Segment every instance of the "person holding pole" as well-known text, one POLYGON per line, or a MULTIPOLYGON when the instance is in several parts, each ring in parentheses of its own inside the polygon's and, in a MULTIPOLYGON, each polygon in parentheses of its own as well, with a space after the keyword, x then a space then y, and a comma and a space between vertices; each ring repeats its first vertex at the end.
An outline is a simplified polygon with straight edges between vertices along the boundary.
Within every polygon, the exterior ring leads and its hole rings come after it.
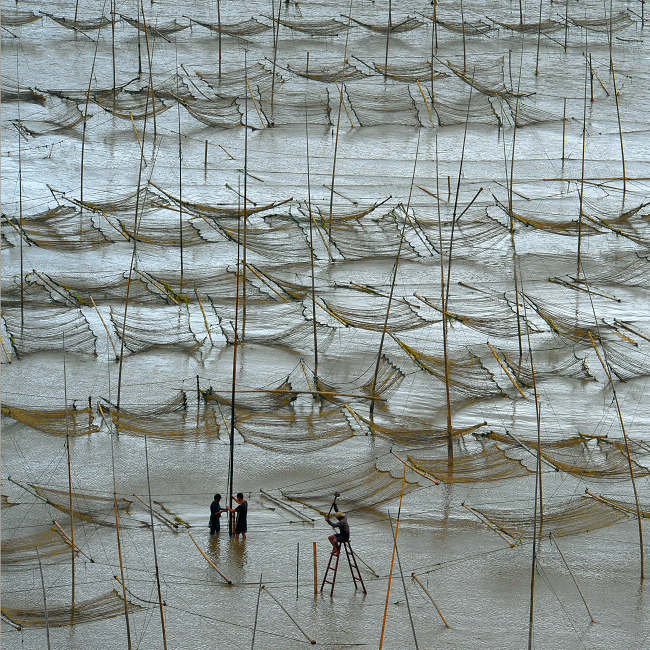
POLYGON ((236 514, 236 518, 233 536, 238 540, 240 533, 245 541, 247 530, 247 514, 248 504, 244 497, 243 493, 240 492, 236 495, 235 500, 238 505, 236 508, 228 508, 229 511, 236 514))
POLYGON ((340 512, 336 504, 336 498, 331 506, 335 512, 336 521, 334 522, 330 521, 331 513, 331 509, 326 518, 327 523, 335 529, 337 528, 340 530, 329 536, 328 538, 333 548, 333 554, 338 556, 340 551, 340 544, 350 540, 350 530, 346 515, 344 513, 340 512))
POLYGON ((222 513, 226 512, 226 509, 221 508, 220 501, 221 495, 217 493, 214 496, 213 502, 210 505, 210 518, 209 522, 210 530, 210 535, 220 532, 220 518, 222 513))

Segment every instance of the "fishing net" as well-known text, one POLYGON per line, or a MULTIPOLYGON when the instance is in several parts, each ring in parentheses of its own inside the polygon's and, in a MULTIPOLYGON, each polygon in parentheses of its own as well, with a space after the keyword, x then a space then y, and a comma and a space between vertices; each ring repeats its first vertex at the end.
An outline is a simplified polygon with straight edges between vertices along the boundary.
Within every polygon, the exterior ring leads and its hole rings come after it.
MULTIPOLYGON (((34 22, 42 17, 30 11, 24 11, 12 9, 3 6, 1 11, 0 22, 4 27, 17 27, 34 22)), ((3 93, 3 102, 4 100, 4 91, 3 93)))
POLYGON ((503 69, 504 61, 503 56, 486 64, 477 64, 473 62, 468 63, 464 68, 457 67, 448 60, 445 64, 451 72, 455 74, 457 77, 483 94, 492 97, 497 97, 516 96, 512 89, 505 87, 503 69))
POLYGON ((68 309, 56 307, 33 309, 25 311, 24 324, 21 324, 21 318, 20 309, 4 309, 2 316, 13 348, 18 356, 35 352, 49 350, 62 350, 63 342, 62 337, 65 333, 65 351, 96 355, 96 338, 86 318, 80 309, 68 309))
POLYGON ((181 101, 182 105, 187 111, 193 117, 204 124, 217 128, 234 128, 242 125, 242 115, 235 99, 228 97, 218 97, 206 99, 193 99, 190 101, 181 101))
POLYGON ((335 293, 337 298, 317 299, 317 306, 329 316, 328 324, 339 323, 346 327, 353 327, 380 332, 386 327, 391 331, 396 332, 410 330, 426 326, 431 324, 419 316, 415 308, 402 298, 396 298, 392 300, 387 318, 388 297, 378 296, 370 296, 364 297, 363 302, 359 300, 359 296, 350 291, 347 296, 343 289, 335 293))
MULTIPOLYGON (((487 124, 502 125, 502 119, 499 111, 496 111, 488 96, 480 93, 466 93, 464 97, 458 97, 457 93, 452 94, 443 92, 436 92, 431 104, 432 109, 436 116, 440 126, 448 126, 468 123, 473 124, 487 124)), ((430 93, 428 87, 425 92, 430 93)))
POLYGON ((2 214, 2 222, 11 226, 29 244, 43 248, 75 251, 88 250, 103 246, 111 242, 94 224, 89 216, 83 215, 70 206, 58 206, 40 213, 23 218, 22 229, 18 218, 2 214))
POLYGON ((288 64, 287 68, 296 75, 319 82, 328 83, 350 82, 368 77, 369 75, 363 72, 353 65, 346 61, 345 63, 329 64, 318 66, 310 66, 304 69, 295 67, 288 64))
POLYGON ((636 23, 630 16, 627 10, 623 10, 618 13, 602 19, 581 19, 569 17, 569 21, 576 26, 581 27, 589 31, 604 33, 618 32, 636 23))
POLYGON ((387 86, 378 90, 377 88, 364 88, 357 86, 350 88, 345 86, 345 94, 352 116, 358 123, 351 125, 363 127, 369 126, 390 125, 422 126, 416 104, 408 87, 404 88, 393 86, 387 86))
MULTIPOLYGON (((650 442, 639 439, 627 438, 630 455, 644 456, 650 454, 650 442)), ((610 445, 614 446, 627 456, 627 450, 625 444, 625 440, 622 438, 617 439, 609 438, 599 438, 599 444, 604 445, 610 445)))
MULTIPOLYGON (((267 414, 271 412, 284 412, 298 396, 288 379, 278 384, 270 387, 251 389, 245 389, 240 387, 235 396, 235 404, 236 408, 253 413, 267 414)), ((211 387, 201 391, 202 398, 208 403, 214 401, 230 410, 232 403, 232 389, 219 390, 211 387)))
POLYGON ((542 518, 539 511, 535 522, 532 505, 527 509, 504 510, 483 508, 472 508, 473 512, 488 525, 502 532, 516 543, 533 539, 533 532, 535 528, 539 537, 551 533, 556 537, 586 533, 615 524, 627 518, 626 514, 594 499, 583 496, 569 501, 563 499, 558 505, 545 502, 542 518))
MULTIPOLYGON (((457 34, 463 34, 466 36, 479 36, 487 34, 495 29, 494 27, 480 20, 476 21, 466 21, 462 22, 454 21, 445 21, 437 19, 437 24, 447 30, 457 34)), ((427 18, 432 19, 432 17, 427 16, 427 18)))
POLYGON ((394 34, 407 32, 416 29, 424 24, 424 22, 414 17, 407 16, 407 17, 400 21, 390 24, 378 24, 366 23, 350 17, 351 21, 360 26, 376 33, 387 34, 387 33, 394 34))
MULTIPOLYGON (((48 602, 47 616, 43 608, 14 607, 2 607, 2 614, 15 624, 24 627, 62 627, 102 620, 124 615, 124 600, 115 589, 110 592, 89 600, 75 602, 74 610, 70 605, 58 605, 48 602)), ((130 612, 143 609, 142 607, 129 601, 128 606, 130 612)))
POLYGON ((155 101, 148 89, 137 91, 118 91, 109 97, 95 95, 92 100, 104 110, 116 117, 127 120, 142 120, 159 114, 170 108, 171 104, 165 104, 161 99, 155 101))
POLYGON ((185 25, 178 23, 175 19, 167 22, 157 22, 155 26, 154 26, 147 22, 146 27, 143 21, 138 18, 134 19, 120 13, 120 17, 133 27, 141 31, 146 32, 150 35, 160 37, 165 40, 169 40, 166 37, 189 27, 189 23, 185 25))
POLYGON ((293 21, 285 19, 274 19, 275 22, 292 30, 308 34, 312 36, 319 37, 337 36, 350 28, 348 25, 334 19, 325 19, 293 21))
POLYGON ((63 27, 75 31, 83 31, 81 32, 98 30, 112 24, 112 20, 105 16, 99 16, 98 18, 83 20, 75 20, 64 17, 60 17, 41 11, 40 13, 47 16, 52 20, 63 27))
POLYGON ((4 509, 7 508, 17 505, 19 505, 18 503, 10 502, 8 496, 4 494, 0 494, 0 507, 4 509))
MULTIPOLYGON (((101 497, 79 492, 72 492, 72 510, 70 506, 70 492, 66 490, 61 490, 30 484, 31 488, 51 506, 78 519, 100 526, 115 526, 114 511, 114 497, 101 497)), ((133 501, 122 498, 117 498, 117 507, 119 512, 128 513, 133 501)))
POLYGON ((1 565, 3 571, 11 569, 22 570, 38 565, 37 547, 42 563, 49 564, 63 560, 62 554, 70 551, 70 544, 53 528, 49 528, 43 531, 19 538, 8 538, 3 534, 1 542, 1 565))
POLYGON ((402 82, 414 83, 418 81, 423 82, 431 82, 432 79, 440 79, 449 76, 445 73, 434 70, 432 60, 418 60, 408 63, 398 64, 390 63, 387 65, 373 60, 372 65, 376 71, 380 74, 395 80, 402 82))
POLYGON ((539 22, 517 23, 508 23, 497 21, 488 17, 492 22, 499 26, 509 30, 525 34, 536 34, 540 32, 544 34, 549 34, 564 28, 563 23, 549 19, 539 22))
MULTIPOLYGON (((18 101, 26 103, 36 103, 44 106, 47 98, 42 94, 33 89, 22 86, 15 81, 3 75, 2 74, 1 79, 0 95, 3 103, 6 103, 18 101)), ((5 22, 3 17, 2 22, 5 22)))
POLYGON ((123 308, 118 309, 110 306, 110 318, 117 336, 124 341, 124 345, 127 350, 133 353, 141 352, 152 348, 170 346, 174 348, 190 351, 199 347, 203 342, 196 337, 190 326, 188 310, 184 307, 159 307, 154 310, 137 307, 133 307, 127 311, 127 318, 125 324, 123 308))
POLYGON ((331 447, 352 437, 354 433, 346 417, 340 409, 328 408, 307 415, 292 413, 252 414, 236 422, 236 428, 246 442, 268 450, 284 453, 308 453, 331 447))
POLYGON ((265 221, 249 223, 245 230, 243 222, 240 226, 228 226, 222 221, 211 222, 212 225, 228 239, 261 256, 265 259, 284 263, 309 261, 310 257, 309 248, 304 233, 292 218, 277 217, 277 225, 268 225, 265 221))
MULTIPOLYGON (((636 518, 637 512, 636 502, 632 501, 632 502, 609 498, 602 495, 595 495, 588 491, 587 492, 590 496, 595 499, 605 503, 613 508, 632 515, 636 518)), ((640 502, 639 507, 641 518, 650 518, 650 505, 641 503, 640 502)))
POLYGON ((113 225, 126 239, 152 245, 166 247, 190 247, 200 245, 208 241, 190 220, 183 220, 179 226, 179 214, 161 214, 160 212, 154 215, 139 215, 137 222, 137 231, 134 227, 134 220, 116 219, 113 225))
POLYGON ((67 435, 74 436, 87 435, 98 431, 99 427, 93 424, 93 415, 90 407, 79 409, 73 404, 71 408, 63 409, 22 408, 10 405, 4 402, 1 407, 3 415, 11 418, 29 427, 51 435, 67 435))
POLYGON ((12 120, 12 123, 26 136, 37 136, 61 132, 72 129, 81 123, 86 119, 90 119, 93 115, 84 116, 75 103, 64 100, 59 100, 55 101, 51 100, 46 102, 44 110, 35 113, 19 120, 12 120))
MULTIPOLYGON (((349 409, 352 416, 360 423, 367 427, 370 433, 381 436, 398 444, 407 445, 424 445, 441 444, 447 441, 448 437, 447 427, 441 427, 423 419, 402 414, 397 415, 385 409, 375 409, 372 420, 361 415, 356 411, 349 409)), ((452 428, 452 438, 456 439, 472 433, 487 423, 483 422, 471 426, 459 428, 452 428)))
POLYGON ((192 21, 214 32, 224 34, 228 36, 239 37, 243 37, 252 36, 269 30, 271 27, 262 23, 252 17, 249 19, 229 24, 205 22, 192 18, 192 21))
MULTIPOLYGON (((157 98, 170 100, 177 100, 179 99, 189 101, 195 99, 190 88, 187 84, 185 78, 175 72, 159 83, 154 84, 154 96, 157 98)), ((147 90, 146 86, 141 90, 147 90)))
MULTIPOLYGON (((208 73, 198 71, 194 73, 219 96, 228 98, 243 97, 250 92, 248 86, 260 93, 269 92, 273 84, 273 75, 272 71, 267 70, 265 66, 258 62, 246 67, 227 71, 221 73, 215 72, 208 73)), ((275 78, 275 89, 283 82, 282 77, 276 73, 275 78)))
MULTIPOLYGON (((589 370, 584 358, 577 357, 574 352, 559 361, 544 360, 539 353, 535 355, 533 362, 536 383, 557 377, 568 377, 576 379, 590 380, 594 379, 589 370)), ((529 352, 523 352, 520 359, 518 353, 500 349, 500 356, 517 379, 518 383, 529 387, 533 387, 533 376, 529 352)))
POLYGON ((199 405, 197 409, 188 409, 185 401, 182 407, 177 405, 176 399, 158 407, 130 407, 117 409, 111 406, 107 406, 115 430, 121 434, 152 438, 165 441, 192 442, 207 440, 220 439, 220 419, 214 409, 204 404, 199 405))
POLYGON ((503 97, 504 101, 510 110, 513 122, 519 127, 523 127, 535 124, 539 124, 563 120, 562 116, 545 110, 531 104, 528 104, 519 99, 515 102, 511 97, 503 97))
POLYGON ((332 243, 344 259, 350 260, 357 259, 375 259, 383 257, 388 257, 395 259, 401 244, 400 258, 405 259, 412 259, 421 257, 417 250, 405 239, 401 243, 401 229, 394 211, 382 216, 383 217, 368 219, 362 223, 355 220, 344 220, 337 223, 332 229, 332 243))
MULTIPOLYGON (((259 289, 257 289, 260 295, 268 295, 270 290, 271 295, 278 297, 281 301, 292 300, 302 300, 306 297, 311 294, 311 285, 309 284, 289 281, 284 278, 280 278, 276 273, 272 274, 258 266, 246 264, 251 273, 247 275, 247 281, 252 282, 259 279, 259 289)), ((290 263, 288 270, 292 277, 302 277, 306 279, 306 276, 292 271, 296 267, 290 263)), ((271 267, 274 272, 276 267, 271 267)))
MULTIPOLYGON (((383 201, 379 201, 367 206, 358 207, 353 210, 332 207, 332 221, 333 227, 342 222, 353 220, 357 221, 371 213, 377 208, 385 203, 388 199, 383 201)), ((329 222, 329 204, 318 205, 312 202, 312 218, 318 218, 321 226, 325 229, 329 222)), ((309 205, 300 205, 299 208, 302 214, 309 217, 309 205)))
MULTIPOLYGON (((617 448, 613 447, 604 451, 592 440, 581 436, 577 436, 566 439, 542 442, 540 454, 542 458, 559 470, 563 471, 574 476, 598 480, 629 480, 630 476, 627 455, 617 448)), ((507 436, 491 432, 489 438, 512 445, 523 445, 532 450, 536 456, 538 446, 536 441, 520 439, 516 442, 507 436)), ((650 470, 632 461, 635 476, 650 476, 650 470)))
POLYGON ((617 210, 613 216, 612 211, 606 203, 600 203, 591 199, 585 198, 583 205, 583 216, 598 227, 607 229, 638 244, 648 245, 648 233, 647 229, 650 224, 650 215, 640 211, 649 204, 643 203, 626 210, 617 210))
MULTIPOLYGON (((320 513, 328 509, 336 492, 341 493, 336 502, 343 512, 366 511, 376 511, 382 505, 399 498, 403 479, 393 477, 390 471, 379 470, 374 464, 364 464, 340 470, 333 474, 301 483, 287 488, 281 488, 280 492, 285 498, 302 504, 320 513)), ((408 494, 419 487, 419 483, 406 480, 404 484, 404 495, 408 494)))
POLYGON ((650 348, 648 343, 641 343, 633 345, 626 341, 613 341, 606 341, 604 345, 607 355, 607 361, 609 369, 619 380, 624 381, 637 377, 647 376, 650 372, 650 348))
MULTIPOLYGON (((491 372, 484 367, 479 357, 468 352, 462 356, 457 354, 448 356, 448 379, 450 390, 462 399, 480 399, 490 396, 505 396, 504 392, 497 384, 491 372)), ((431 355, 418 351, 393 335, 393 338, 410 358, 423 370, 441 381, 446 383, 444 357, 431 355)))
POLYGON ((522 462, 507 457, 504 450, 495 444, 485 444, 479 452, 454 453, 453 462, 449 462, 447 456, 430 458, 419 456, 408 456, 408 460, 416 469, 445 483, 470 483, 496 481, 526 476, 532 473, 522 462))
MULTIPOLYGON (((630 255, 624 253, 609 259, 601 255, 591 268, 588 263, 582 262, 583 266, 587 268, 586 275, 589 285, 598 284, 643 287, 650 285, 650 260, 635 252, 630 255)), ((584 280, 571 279, 584 285, 584 280)))
MULTIPOLYGON (((310 91, 308 95, 300 91, 291 91, 284 89, 276 89, 273 95, 268 91, 254 95, 256 103, 253 108, 249 103, 248 114, 248 120, 259 110, 258 119, 264 119, 270 126, 278 126, 304 124, 306 119, 309 124, 324 125, 331 125, 331 112, 329 90, 321 87, 310 91)), ((238 100, 240 111, 244 110, 243 99, 238 100)))
POLYGON ((128 193, 123 196, 114 197, 107 201, 88 200, 80 201, 76 199, 68 198, 76 205, 103 215, 117 215, 136 212, 140 216, 169 205, 169 201, 155 193, 147 186, 133 192, 128 193))

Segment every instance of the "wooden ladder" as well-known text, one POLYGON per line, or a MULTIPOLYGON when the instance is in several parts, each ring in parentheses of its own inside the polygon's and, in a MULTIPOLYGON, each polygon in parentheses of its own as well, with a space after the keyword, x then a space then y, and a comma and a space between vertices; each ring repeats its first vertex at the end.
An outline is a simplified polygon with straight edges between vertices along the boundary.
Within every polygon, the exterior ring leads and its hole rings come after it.
POLYGON ((334 588, 337 576, 341 546, 345 551, 348 563, 356 591, 359 584, 364 594, 368 594, 367 593, 355 556, 349 541, 344 541, 339 546, 339 553, 335 553, 335 549, 332 550, 320 589, 321 594, 326 583, 331 585, 330 596, 333 596, 334 588))

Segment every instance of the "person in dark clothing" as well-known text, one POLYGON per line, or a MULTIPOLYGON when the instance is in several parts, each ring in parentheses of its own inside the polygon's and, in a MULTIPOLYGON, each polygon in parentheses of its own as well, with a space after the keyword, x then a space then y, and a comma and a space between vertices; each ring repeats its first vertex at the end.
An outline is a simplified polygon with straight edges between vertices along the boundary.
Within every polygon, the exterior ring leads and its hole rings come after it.
POLYGON ((236 514, 234 533, 235 538, 238 538, 241 533, 244 540, 246 539, 247 527, 247 516, 248 504, 242 492, 236 494, 235 500, 238 505, 236 508, 229 508, 230 512, 236 514))
POLYGON ((335 513, 336 522, 331 522, 329 513, 326 517, 327 523, 335 529, 338 528, 339 532, 332 534, 328 538, 333 547, 333 554, 338 555, 340 551, 340 544, 350 540, 350 530, 346 515, 338 510, 336 503, 334 503, 333 506, 335 513))
POLYGON ((221 495, 215 493, 213 502, 211 502, 210 507, 210 518, 209 522, 210 528, 210 534, 212 535, 220 531, 220 518, 222 513, 227 511, 221 507, 220 503, 221 495))

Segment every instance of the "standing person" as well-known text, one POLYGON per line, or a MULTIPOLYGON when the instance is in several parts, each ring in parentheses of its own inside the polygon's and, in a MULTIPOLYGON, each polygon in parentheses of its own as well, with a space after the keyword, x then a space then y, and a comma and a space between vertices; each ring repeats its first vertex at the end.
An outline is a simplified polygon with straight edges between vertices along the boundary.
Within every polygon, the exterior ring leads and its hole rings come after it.
POLYGON ((214 496, 213 502, 211 502, 210 507, 210 518, 209 522, 210 528, 210 534, 212 535, 220 531, 220 518, 222 513, 227 511, 221 507, 220 503, 221 495, 217 493, 214 496))
POLYGON ((328 538, 333 547, 333 551, 334 555, 339 555, 341 543, 350 541, 350 530, 346 515, 338 510, 336 503, 334 503, 333 506, 335 513, 336 522, 331 522, 329 513, 326 517, 327 523, 335 529, 338 528, 339 532, 332 534, 328 538))
POLYGON ((244 539, 246 539, 247 525, 247 516, 248 504, 244 497, 243 493, 240 492, 236 495, 235 500, 238 505, 236 508, 228 508, 229 511, 236 514, 236 518, 234 532, 234 537, 238 539, 240 533, 244 539))

